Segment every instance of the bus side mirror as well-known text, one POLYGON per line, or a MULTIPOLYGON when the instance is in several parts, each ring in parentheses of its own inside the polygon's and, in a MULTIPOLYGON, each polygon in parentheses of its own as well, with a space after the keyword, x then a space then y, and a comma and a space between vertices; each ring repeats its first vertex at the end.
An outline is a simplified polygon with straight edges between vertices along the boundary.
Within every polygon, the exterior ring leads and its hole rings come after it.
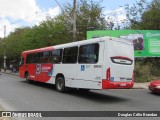
POLYGON ((24 63, 24 58, 21 58, 21 61, 19 63, 19 67, 23 65, 24 63))
POLYGON ((19 67, 22 66, 22 62, 20 60, 19 65, 19 67))

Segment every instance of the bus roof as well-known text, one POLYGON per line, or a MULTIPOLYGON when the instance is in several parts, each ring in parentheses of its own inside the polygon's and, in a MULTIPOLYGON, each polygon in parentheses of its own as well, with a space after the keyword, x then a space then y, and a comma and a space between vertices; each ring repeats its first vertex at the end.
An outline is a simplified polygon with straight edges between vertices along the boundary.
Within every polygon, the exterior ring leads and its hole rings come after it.
POLYGON ((22 52, 22 54, 26 54, 39 52, 48 51, 52 51, 52 50, 61 48, 70 47, 77 45, 78 47, 78 45, 89 44, 102 41, 107 40, 124 40, 122 41, 128 43, 130 42, 121 38, 111 37, 105 36, 107 37, 96 38, 85 40, 74 42, 63 44, 53 46, 41 48, 32 50, 29 50, 22 52))
POLYGON ((39 52, 46 51, 51 51, 55 48, 52 46, 48 47, 46 47, 37 49, 29 50, 22 52, 22 54, 26 54, 39 52))

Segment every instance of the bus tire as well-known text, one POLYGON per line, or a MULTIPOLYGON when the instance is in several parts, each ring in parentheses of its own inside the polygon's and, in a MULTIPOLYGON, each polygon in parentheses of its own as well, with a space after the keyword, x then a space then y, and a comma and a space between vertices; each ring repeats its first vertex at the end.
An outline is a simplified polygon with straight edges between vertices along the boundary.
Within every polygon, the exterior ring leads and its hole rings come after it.
POLYGON ((65 90, 65 82, 64 77, 58 77, 56 80, 56 90, 59 92, 63 93, 65 90))
POLYGON ((29 83, 30 83, 29 74, 27 72, 25 75, 26 82, 29 83))

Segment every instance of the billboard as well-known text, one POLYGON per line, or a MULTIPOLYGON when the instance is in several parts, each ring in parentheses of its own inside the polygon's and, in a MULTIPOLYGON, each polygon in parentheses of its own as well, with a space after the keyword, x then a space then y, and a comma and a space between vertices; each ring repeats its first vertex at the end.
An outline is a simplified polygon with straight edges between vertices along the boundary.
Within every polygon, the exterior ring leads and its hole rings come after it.
POLYGON ((160 57, 160 30, 100 30, 98 31, 88 31, 87 34, 87 39, 94 38, 102 37, 106 36, 117 37, 124 38, 122 39, 127 40, 133 43, 134 45, 134 51, 135 57, 160 57))

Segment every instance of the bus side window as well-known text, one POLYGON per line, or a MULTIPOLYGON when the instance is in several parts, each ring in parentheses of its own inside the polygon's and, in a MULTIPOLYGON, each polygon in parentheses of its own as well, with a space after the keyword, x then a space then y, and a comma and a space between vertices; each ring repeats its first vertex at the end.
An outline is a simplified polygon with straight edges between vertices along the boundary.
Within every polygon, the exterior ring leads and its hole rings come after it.
POLYGON ((84 45, 80 46, 79 51, 79 55, 78 62, 81 63, 97 63, 98 62, 99 50, 99 44, 97 43, 95 44, 84 45))
POLYGON ((26 63, 29 63, 30 59, 29 61, 29 55, 27 53, 26 59, 26 63))
POLYGON ((31 54, 30 55, 30 63, 35 63, 35 53, 31 54))
POLYGON ((33 59, 35 59, 35 63, 41 63, 42 52, 39 52, 35 54, 35 58, 33 59))
POLYGON ((51 62, 54 63, 61 63, 62 61, 62 49, 56 49, 52 51, 51 58, 51 62))
POLYGON ((29 64, 33 62, 32 58, 33 60, 33 54, 27 54, 26 61, 27 64, 29 64))
POLYGON ((77 63, 78 49, 77 45, 76 47, 74 47, 64 48, 63 55, 63 63, 77 63))
POLYGON ((50 61, 49 62, 50 58, 50 51, 45 51, 44 50, 43 55, 41 59, 41 62, 44 63, 49 63, 50 61))

